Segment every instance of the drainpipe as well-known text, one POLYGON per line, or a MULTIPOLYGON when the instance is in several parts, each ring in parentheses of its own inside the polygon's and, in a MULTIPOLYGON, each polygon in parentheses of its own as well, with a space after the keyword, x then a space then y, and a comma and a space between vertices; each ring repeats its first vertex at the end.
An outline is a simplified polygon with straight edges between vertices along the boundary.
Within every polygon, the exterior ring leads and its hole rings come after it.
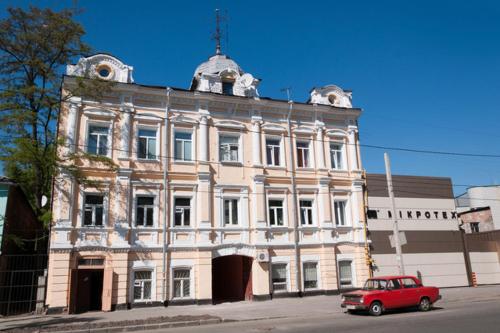
POLYGON ((170 108, 170 100, 171 88, 167 86, 167 99, 165 111, 164 126, 165 126, 164 133, 164 153, 163 176, 163 226, 162 263, 162 270, 163 274, 162 285, 162 300, 165 307, 168 303, 167 286, 168 271, 167 273, 167 235, 168 213, 168 182, 167 178, 168 174, 168 164, 169 148, 168 131, 168 116, 170 108))
POLYGON ((293 155, 293 149, 291 125, 291 115, 293 108, 293 101, 289 100, 289 110, 287 118, 288 131, 289 135, 289 159, 291 174, 292 195, 293 199, 292 206, 292 213, 294 225, 294 239, 295 261, 295 271, 297 287, 298 294, 301 298, 302 294, 301 267, 299 247, 298 213, 297 200, 297 194, 295 174, 295 165, 293 155))

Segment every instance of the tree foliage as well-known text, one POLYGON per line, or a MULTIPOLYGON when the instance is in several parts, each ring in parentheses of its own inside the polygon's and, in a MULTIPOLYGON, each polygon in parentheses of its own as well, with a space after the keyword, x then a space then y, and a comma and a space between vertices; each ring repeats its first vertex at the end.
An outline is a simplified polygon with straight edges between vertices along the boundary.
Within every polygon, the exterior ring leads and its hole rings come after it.
POLYGON ((72 160, 84 157, 75 155, 62 158, 57 156, 57 144, 64 144, 64 138, 57 138, 56 127, 61 105, 72 96, 88 96, 97 99, 110 88, 108 83, 97 79, 90 80, 80 79, 71 92, 67 91, 61 98, 61 87, 65 66, 90 52, 90 47, 81 40, 85 33, 82 26, 74 20, 75 12, 71 10, 56 11, 31 7, 27 10, 19 8, 8 8, 8 17, 0 22, 0 154, 6 175, 19 184, 28 198, 39 220, 48 223, 50 219, 49 206, 42 207, 42 196, 50 197, 53 178, 57 171, 62 168, 67 169, 69 173, 78 177, 83 177, 72 160))

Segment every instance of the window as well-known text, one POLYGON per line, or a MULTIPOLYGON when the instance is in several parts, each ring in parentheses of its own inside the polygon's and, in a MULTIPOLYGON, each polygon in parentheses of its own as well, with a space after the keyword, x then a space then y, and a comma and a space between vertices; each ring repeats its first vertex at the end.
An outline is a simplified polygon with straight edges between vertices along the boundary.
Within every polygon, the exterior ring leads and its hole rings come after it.
POLYGON ((298 167, 309 167, 309 142, 298 142, 296 143, 297 147, 297 163, 298 167))
POLYGON ((275 139, 267 138, 266 141, 266 148, 267 164, 271 166, 280 166, 280 141, 279 139, 275 139))
POLYGON ((139 226, 149 226, 147 227, 153 226, 154 218, 154 197, 146 196, 137 197, 136 214, 136 225, 139 226))
POLYGON ((102 195, 94 195, 86 194, 84 201, 84 218, 83 222, 84 226, 103 226, 104 207, 103 203, 104 199, 102 195))
POLYGON ((300 215, 301 225, 312 225, 313 223, 313 218, 312 209, 313 203, 312 205, 312 200, 300 200, 300 215))
POLYGON ((177 226, 189 226, 190 224, 190 213, 191 199, 189 198, 175 198, 175 212, 174 225, 177 226))
POLYGON ((239 137, 237 136, 221 135, 219 138, 220 144, 220 148, 219 152, 220 156, 220 161, 225 162, 239 162, 239 137))
POLYGON ((336 225, 339 226, 346 226, 346 201, 335 201, 334 204, 335 215, 336 225))
POLYGON ((224 207, 224 224, 227 225, 237 225, 238 223, 238 200, 236 199, 225 199, 223 203, 224 207))
POLYGON ((413 279, 409 278, 403 278, 402 280, 401 278, 402 285, 403 283, 404 288, 417 288, 418 286, 416 282, 413 279))
POLYGON ((183 298, 190 297, 190 269, 174 269, 173 274, 173 296, 176 298, 183 298))
POLYGON ((378 214, 376 210, 372 210, 368 209, 367 211, 367 215, 368 219, 376 219, 378 218, 378 214))
POLYGON ((332 169, 340 169, 338 170, 344 169, 343 162, 343 145, 339 143, 335 143, 334 145, 333 142, 330 146, 330 151, 331 163, 332 169))
POLYGON ((234 82, 230 81, 222 81, 222 91, 224 95, 233 95, 233 88, 234 82))
POLYGON ((470 224, 470 228, 472 233, 478 233, 479 231, 479 222, 471 222, 470 224))
POLYGON ((281 263, 277 264, 272 264, 272 282, 273 290, 274 292, 281 291, 286 291, 287 289, 287 264, 281 263))
POLYGON ((352 268, 351 270, 352 265, 352 261, 350 260, 341 260, 343 261, 339 261, 339 266, 340 286, 343 287, 348 287, 353 285, 352 280, 352 268))
POLYGON ((192 133, 184 132, 175 132, 175 145, 174 152, 175 160, 186 161, 192 161, 192 133))
POLYGON ((156 144, 157 139, 156 136, 156 130, 152 130, 140 129, 138 133, 138 158, 143 159, 148 159, 153 160, 157 159, 156 144))
POLYGON ((152 280, 152 271, 134 271, 134 301, 146 301, 151 300, 152 280))
POLYGON ((308 262, 303 264, 304 276, 304 289, 313 289, 318 288, 317 273, 317 263, 313 262, 308 262))
POLYGON ((284 225, 283 214, 283 201, 281 200, 269 200, 268 204, 269 206, 269 213, 270 225, 273 226, 282 226, 284 225))
POLYGON ((91 154, 104 156, 108 156, 108 137, 109 127, 103 126, 89 126, 88 135, 88 141, 87 152, 91 154))

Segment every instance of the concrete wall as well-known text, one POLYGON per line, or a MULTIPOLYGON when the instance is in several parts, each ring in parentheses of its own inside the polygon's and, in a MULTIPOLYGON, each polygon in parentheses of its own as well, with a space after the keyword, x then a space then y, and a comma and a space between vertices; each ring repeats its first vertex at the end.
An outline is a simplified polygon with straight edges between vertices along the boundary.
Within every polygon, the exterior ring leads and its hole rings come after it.
POLYGON ((470 234, 465 235, 470 258, 472 272, 476 273, 477 283, 480 284, 496 284, 500 283, 500 230, 495 231, 470 234))

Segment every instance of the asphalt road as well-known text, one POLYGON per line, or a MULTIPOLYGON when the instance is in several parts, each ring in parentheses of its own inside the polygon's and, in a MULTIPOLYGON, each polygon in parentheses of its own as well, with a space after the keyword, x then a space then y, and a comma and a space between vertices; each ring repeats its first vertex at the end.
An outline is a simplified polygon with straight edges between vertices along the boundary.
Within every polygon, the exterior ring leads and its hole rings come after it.
POLYGON ((448 332, 457 333, 500 332, 500 299, 493 301, 459 302, 450 304, 437 304, 436 309, 424 313, 413 310, 399 311, 385 314, 380 317, 373 317, 361 314, 351 315, 344 313, 340 313, 329 316, 307 317, 307 313, 301 317, 227 323, 222 324, 148 331, 148 333, 166 332, 171 333, 192 332, 215 333, 235 332, 240 333, 294 332, 299 333, 365 332, 376 333, 399 332, 408 333, 437 332, 441 333, 448 332))

